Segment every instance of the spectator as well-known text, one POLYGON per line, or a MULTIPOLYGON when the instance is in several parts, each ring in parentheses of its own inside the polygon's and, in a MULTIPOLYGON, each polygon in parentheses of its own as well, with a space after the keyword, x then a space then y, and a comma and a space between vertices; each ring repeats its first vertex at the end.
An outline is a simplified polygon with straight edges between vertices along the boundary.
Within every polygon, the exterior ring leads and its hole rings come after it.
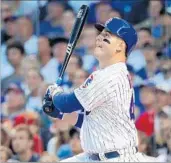
POLYGON ((86 70, 80 69, 78 70, 77 70, 74 76, 73 83, 73 88, 77 88, 82 84, 83 84, 88 77, 89 76, 88 72, 84 71, 86 70))
POLYGON ((159 131, 157 131, 155 135, 156 147, 156 151, 158 155, 158 160, 164 162, 168 161, 167 160, 167 155, 169 151, 167 145, 167 139, 169 138, 170 134, 170 123, 169 125, 170 121, 169 118, 167 114, 163 112, 161 112, 157 115, 159 119, 159 131))
POLYGON ((159 68, 159 64, 160 64, 158 59, 157 56, 158 51, 156 47, 152 46, 147 46, 143 49, 143 53, 146 61, 146 68, 144 69, 142 69, 138 72, 140 76, 144 79, 149 79, 153 81, 153 82, 157 84, 158 83, 159 83, 163 82, 163 78, 164 78, 162 73, 160 69, 159 68))
POLYGON ((151 29, 147 28, 143 27, 145 28, 141 27, 143 28, 138 29, 137 34, 138 32, 138 39, 139 37, 138 41, 137 46, 136 44, 137 48, 143 48, 145 45, 150 44, 148 45, 153 45, 154 43, 154 39, 151 34, 151 29))
POLYGON ((113 7, 120 9, 121 11, 124 15, 124 19, 125 19, 129 22, 135 25, 136 24, 141 22, 145 20, 148 16, 147 9, 148 5, 148 1, 144 0, 140 0, 136 1, 124 1, 124 4, 123 1, 112 1, 113 5, 111 6, 115 6, 113 7), (137 14, 137 10, 138 12, 140 14, 137 14))
POLYGON ((35 112, 27 111, 29 112, 25 112, 24 115, 27 118, 30 131, 33 137, 34 144, 33 145, 33 151, 38 154, 41 155, 44 149, 43 142, 44 139, 42 138, 47 137, 42 135, 43 137, 41 138, 40 134, 41 128, 41 124, 40 124, 41 122, 39 114, 35 112))
POLYGON ((3 21, 7 18, 8 18, 12 16, 12 9, 10 3, 12 2, 8 2, 3 0, 1 3, 1 15, 2 25, 1 23, 2 27, 4 22, 3 21))
MULTIPOLYGON (((37 9, 39 4, 37 0, 33 1, 25 0, 26 1, 18 0, 17 1, 13 1, 13 4, 12 5, 14 10, 14 14, 17 16, 27 16, 25 15, 33 16, 33 13, 34 15, 37 9), (28 6, 29 4, 29 8, 28 6)), ((41 5, 41 2, 40 3, 41 5)))
MULTIPOLYGON (((57 79, 59 73, 62 67, 62 65, 65 57, 68 41, 69 40, 65 37, 57 37, 59 38, 55 38, 51 40, 52 51, 53 53, 54 59, 56 62, 56 66, 57 74, 54 74, 55 78, 57 79)), ((64 81, 67 78, 66 73, 64 76, 64 81)))
MULTIPOLYGON (((51 127, 50 126, 50 130, 54 135, 55 136, 51 138, 48 143, 47 148, 47 152, 50 154, 55 155, 59 157, 60 160, 59 154, 58 156, 57 153, 57 152, 60 146, 64 144, 68 144, 69 139, 69 135, 68 130, 70 126, 66 121, 62 121, 57 119, 55 119, 51 127)), ((67 147, 68 149, 68 146, 67 147)))
POLYGON ((26 109, 32 111, 30 110, 35 111, 40 111, 42 106, 42 98, 39 94, 39 88, 43 82, 43 77, 40 73, 40 72, 35 69, 30 69, 26 74, 26 83, 30 91, 29 95, 27 97, 26 105, 26 109))
POLYGON ((7 47, 6 54, 9 62, 10 62, 14 69, 14 73, 11 75, 3 79, 1 85, 1 90, 2 92, 8 87, 11 82, 22 83, 23 81, 23 75, 22 77, 20 69, 21 63, 25 55, 25 52, 23 46, 20 42, 14 42, 10 43, 7 47))
POLYGON ((143 50, 142 50, 145 46, 149 45, 147 46, 153 46, 154 42, 154 39, 151 34, 151 30, 152 29, 143 27, 139 29, 137 29, 138 39, 138 41, 136 47, 136 49, 132 51, 128 58, 127 64, 128 63, 132 66, 133 66, 134 69, 137 73, 137 75, 139 75, 144 79, 143 75, 142 77, 140 71, 142 70, 146 67, 146 63, 145 58, 143 54, 143 50), (138 74, 139 71, 140 74, 138 74))
POLYGON ((86 48, 86 52, 84 56, 83 57, 83 68, 90 73, 94 70, 97 65, 97 61, 93 55, 92 54, 94 53, 95 45, 96 40, 95 39, 97 35, 97 30, 93 27, 95 26, 89 25, 87 25, 84 30, 82 36, 82 46, 86 48), (89 38, 91 37, 92 39, 89 38))
POLYGON ((171 125, 170 127, 171 121, 171 117, 169 116, 167 116, 161 119, 160 120, 160 125, 161 129, 160 127, 161 134, 161 138, 166 141, 169 152, 170 152, 170 143, 171 129, 171 125))
POLYGON ((146 28, 141 28, 137 30, 138 37, 138 41, 135 48, 130 54, 128 57, 127 63, 132 66, 133 66, 133 67, 135 71, 136 72, 137 72, 146 67, 146 63, 145 58, 143 54, 142 48, 147 44, 150 44, 151 45, 153 39, 151 35, 150 29, 146 28))
POLYGON ((31 69, 35 69, 39 71, 40 69, 40 64, 38 60, 35 56, 27 56, 22 60, 20 68, 22 76, 25 77, 26 77, 26 72, 27 72, 31 69))
POLYGON ((155 0, 152 2, 149 1, 148 6, 148 15, 149 15, 148 19, 144 21, 137 25, 137 27, 143 27, 141 26, 151 27, 152 23, 153 23, 152 21, 156 19, 157 20, 159 19, 161 15, 165 13, 164 3, 160 0, 159 1, 155 0))
POLYGON ((41 154, 43 151, 43 143, 41 138, 39 134, 40 130, 40 119, 39 115, 35 112, 31 112, 30 111, 26 112, 19 114, 14 118, 14 122, 13 123, 14 127, 25 124, 26 125, 28 126, 33 138, 33 148, 32 148, 34 153, 41 154))
POLYGON ((67 46, 68 42, 68 39, 65 37, 57 37, 59 38, 55 38, 51 40, 52 50, 53 54, 56 59, 57 63, 58 62, 60 68, 61 66, 61 65, 64 60, 67 46))
POLYGON ((155 95, 154 86, 152 85, 149 84, 151 83, 146 83, 148 84, 143 84, 145 85, 141 86, 140 97, 141 101, 144 106, 146 111, 154 110, 156 99, 155 100, 155 95))
POLYGON ((59 158, 62 160, 70 157, 74 155, 78 154, 82 152, 82 150, 79 137, 79 133, 77 129, 73 128, 72 127, 69 131, 69 133, 70 139, 68 144, 61 145, 58 150, 58 154, 57 152, 59 158))
POLYGON ((150 156, 152 156, 152 149, 150 141, 150 138, 143 132, 138 131, 138 141, 139 139, 138 147, 138 151, 150 156))
POLYGON ((169 127, 164 129, 167 129, 165 130, 170 129, 167 131, 170 131, 168 134, 166 141, 166 142, 168 149, 167 157, 167 161, 170 161, 171 159, 171 130, 170 123, 171 125, 171 120, 170 119, 166 122, 168 127, 169 124, 169 127))
POLYGON ((165 5, 164 1, 160 0, 156 0, 152 1, 149 1, 148 11, 149 15, 149 18, 148 18, 144 21, 137 25, 136 28, 147 27, 151 28, 152 34, 152 35, 155 39, 154 42, 155 40, 154 44, 160 48, 164 45, 162 44, 171 37, 171 33, 170 26, 171 25, 170 16, 167 14, 165 14, 165 5))
POLYGON ((1 145, 6 147, 9 148, 11 139, 11 134, 7 128, 4 124, 1 124, 0 131, 0 139, 1 137, 0 143, 1 145))
POLYGON ((6 45, 5 43, 1 45, 1 58, 0 62, 1 66, 1 69, 5 69, 7 71, 1 71, 1 81, 5 78, 13 74, 14 73, 14 69, 10 62, 9 62, 8 58, 6 54, 6 49, 8 44, 12 42, 12 38, 11 40, 7 41, 6 45))
POLYGON ((51 162, 58 162, 59 160, 55 155, 51 155, 46 152, 44 152, 41 157, 39 161, 40 162, 44 163, 51 162))
POLYGON ((145 109, 145 112, 139 116, 139 117, 136 121, 136 129, 137 127, 138 131, 140 131, 144 133, 149 137, 153 135, 154 133, 154 124, 155 108, 156 107, 155 104, 156 100, 155 99, 155 95, 154 86, 142 85, 144 86, 141 86, 140 94, 140 98, 141 102, 143 105, 145 109))
POLYGON ((8 17, 4 19, 4 24, 3 28, 4 27, 1 31, 1 42, 2 44, 5 43, 12 38, 14 38, 16 35, 16 29, 17 31, 16 27, 16 23, 17 17, 13 16, 9 17, 8 17))
POLYGON ((165 140, 166 145, 167 143, 167 148, 163 148, 166 149, 162 151, 164 151, 163 153, 159 155, 158 159, 162 162, 165 162, 170 161, 171 155, 171 126, 170 128, 171 121, 170 117, 167 117, 160 120, 161 122, 160 124, 161 128, 160 129, 161 137, 163 141, 165 140))
POLYGON ((28 17, 27 17, 22 16, 17 19, 17 36, 20 41, 24 43, 24 48, 27 55, 37 55, 38 51, 38 47, 37 44, 38 40, 37 36, 34 35, 33 26, 31 19, 28 17))
POLYGON ((164 111, 166 114, 171 115, 170 112, 171 114, 170 109, 171 109, 169 105, 170 103, 170 97, 171 85, 167 84, 169 83, 164 82, 156 86, 156 91, 157 107, 157 112, 159 112, 164 111))
POLYGON ((55 61, 52 57, 52 53, 51 50, 50 43, 47 37, 41 36, 40 36, 38 40, 38 44, 39 54, 38 56, 40 61, 41 67, 40 71, 42 75, 43 76, 46 83, 54 83, 56 80, 56 75, 54 75, 55 74, 57 74, 56 63, 56 59, 55 61), (50 71, 53 75, 50 75, 49 76, 50 71))
POLYGON ((70 140, 70 144, 72 151, 74 154, 75 155, 80 154, 78 153, 82 153, 82 151, 83 151, 81 146, 80 137, 79 139, 80 135, 78 129, 74 128, 72 128, 69 130, 70 140))
MULTIPOLYGON (((39 8, 40 6, 39 11, 40 9, 39 20, 41 21, 46 19, 48 13, 47 6, 48 2, 52 1, 54 0, 48 0, 50 1, 45 0, 47 1, 41 1, 39 2, 40 4, 39 8)), ((65 8, 65 10, 73 10, 69 3, 67 2, 69 1, 63 1, 62 3, 64 4, 65 8)), ((63 0, 58 0, 61 1, 63 0)))
POLYGON ((69 61, 66 71, 68 78, 68 79, 63 82, 63 85, 67 86, 68 88, 72 88, 73 84, 74 77, 76 72, 77 71, 82 68, 82 63, 83 65, 82 60, 82 58, 80 56, 76 55, 72 55, 69 61))
MULTIPOLYGON (((163 148, 163 142, 161 138, 160 129, 161 131, 161 124, 160 126, 161 119, 165 118, 169 116, 171 116, 171 107, 169 106, 170 100, 170 94, 171 88, 169 84, 164 82, 164 83, 161 84, 156 86, 156 98, 157 102, 156 113, 154 121, 154 128, 156 137, 156 141, 158 145, 157 148, 159 148, 158 151, 159 153, 159 150, 162 146, 163 148)), ((165 139, 164 141, 166 141, 165 139)))
POLYGON ((60 160, 66 159, 73 156, 74 155, 71 148, 69 144, 62 144, 59 148, 57 152, 57 154, 60 160))
POLYGON ((55 36, 59 36, 64 35, 64 30, 61 24, 62 18, 62 16, 64 12, 65 6, 65 2, 61 1, 52 0, 48 2, 47 11, 48 12, 47 15, 46 20, 41 22, 40 25, 40 34, 43 35, 48 36, 46 37, 53 38, 55 36))
POLYGON ((65 34, 64 35, 69 38, 74 24, 75 22, 76 17, 75 13, 71 10, 68 10, 63 13, 61 23, 65 31, 65 34))
POLYGON ((25 97, 24 92, 20 85, 14 83, 10 85, 9 86, 6 91, 6 102, 4 104, 2 111, 6 113, 10 119, 12 119, 20 113, 24 111, 25 109, 25 97))
POLYGON ((109 13, 109 18, 115 17, 122 18, 123 18, 123 16, 121 12, 119 10, 112 8, 110 12, 109 13))
POLYGON ((75 0, 67 0, 68 4, 72 7, 75 12, 77 13, 79 9, 81 6, 81 5, 85 4, 83 5, 88 5, 88 6, 92 3, 94 2, 92 1, 87 1, 85 0, 79 1, 76 3, 75 4, 75 0))
POLYGON ((166 58, 167 59, 165 59, 159 63, 161 63, 161 66, 160 66, 162 73, 163 71, 164 76, 164 80, 169 84, 171 84, 171 60, 170 60, 166 58))
POLYGON ((10 149, 4 146, 0 146, 0 154, 1 152, 0 158, 0 162, 6 162, 11 158, 12 154, 12 153, 10 149))
POLYGON ((26 125, 18 125, 15 129, 15 133, 12 139, 12 144, 13 150, 14 150, 16 154, 13 158, 15 160, 17 160, 23 162, 37 162, 39 160, 39 156, 33 153, 32 149, 33 145, 33 138, 31 133, 29 129, 26 125))
POLYGON ((112 8, 110 3, 108 2, 101 2, 103 1, 99 2, 96 4, 96 22, 98 22, 102 24, 104 24, 106 21, 107 20, 110 18, 108 13, 111 12, 112 8))

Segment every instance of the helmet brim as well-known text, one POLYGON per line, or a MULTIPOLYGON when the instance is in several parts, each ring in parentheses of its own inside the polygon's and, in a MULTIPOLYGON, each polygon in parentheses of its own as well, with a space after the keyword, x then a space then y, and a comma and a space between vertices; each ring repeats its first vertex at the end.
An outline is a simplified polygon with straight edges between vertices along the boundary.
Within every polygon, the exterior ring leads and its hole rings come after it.
POLYGON ((97 23, 94 25, 97 30, 101 32, 102 32, 105 27, 105 26, 99 23, 97 23))

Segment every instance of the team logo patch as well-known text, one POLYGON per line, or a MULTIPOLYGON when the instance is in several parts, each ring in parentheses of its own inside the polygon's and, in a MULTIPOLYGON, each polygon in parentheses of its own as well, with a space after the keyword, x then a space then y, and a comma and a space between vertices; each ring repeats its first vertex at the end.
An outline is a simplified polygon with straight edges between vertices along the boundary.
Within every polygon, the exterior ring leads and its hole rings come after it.
POLYGON ((85 82, 82 87, 83 88, 87 88, 88 86, 89 85, 90 85, 93 80, 93 75, 90 75, 85 82))

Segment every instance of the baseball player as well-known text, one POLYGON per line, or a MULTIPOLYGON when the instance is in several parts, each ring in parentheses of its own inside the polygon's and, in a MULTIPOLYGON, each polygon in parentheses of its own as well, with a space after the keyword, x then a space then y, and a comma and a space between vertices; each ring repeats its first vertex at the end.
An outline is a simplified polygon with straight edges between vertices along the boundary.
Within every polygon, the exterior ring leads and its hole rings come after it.
POLYGON ((124 20, 119 18, 112 18, 106 21, 105 25, 97 24, 95 26, 100 33, 99 34, 96 39, 96 46, 94 51, 94 55, 98 60, 100 69, 92 73, 82 85, 69 94, 64 93, 61 87, 54 85, 49 86, 46 95, 45 94, 43 109, 48 115, 59 118, 65 117, 63 113, 72 113, 81 110, 85 112, 77 114, 76 124, 75 125, 81 128, 80 135, 81 142, 84 153, 62 161, 67 162, 108 161, 117 162, 142 162, 155 161, 155 159, 138 152, 137 145, 138 145, 137 132, 134 123, 134 93, 129 74, 126 65, 126 61, 129 54, 136 44, 137 42, 137 34, 133 26, 124 20), (46 106, 53 108, 52 111, 48 110, 46 106))

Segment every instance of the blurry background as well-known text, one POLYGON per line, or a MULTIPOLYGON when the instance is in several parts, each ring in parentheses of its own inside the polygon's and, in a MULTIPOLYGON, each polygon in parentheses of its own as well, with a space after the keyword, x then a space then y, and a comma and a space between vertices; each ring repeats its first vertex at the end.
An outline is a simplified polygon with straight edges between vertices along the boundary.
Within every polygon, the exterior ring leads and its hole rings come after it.
POLYGON ((90 6, 90 10, 87 21, 76 48, 71 58, 66 72, 64 76, 63 86, 66 91, 70 91, 82 84, 89 74, 98 68, 98 62, 92 55, 95 44, 95 38, 97 34, 93 24, 97 22, 103 23, 108 19, 113 16, 124 18, 135 26, 138 34, 139 40, 137 45, 128 58, 127 65, 132 77, 135 90, 135 103, 136 125, 139 137, 139 151, 145 153, 150 156, 156 156, 161 161, 165 162, 171 159, 171 0, 142 0, 84 1, 56 0, 42 0, 26 1, 16 0, 11 1, 5 0, 1 0, 1 6, 1 75, 1 123, 0 127, 1 143, 0 150, 1 154, 0 159, 3 162, 8 160, 8 162, 16 160, 22 161, 33 162, 39 161, 44 162, 50 162, 64 159, 82 152, 79 137, 79 130, 67 124, 67 122, 50 118, 42 112, 42 99, 48 85, 56 81, 62 63, 64 58, 67 44, 77 11, 82 4, 86 4, 90 6))

